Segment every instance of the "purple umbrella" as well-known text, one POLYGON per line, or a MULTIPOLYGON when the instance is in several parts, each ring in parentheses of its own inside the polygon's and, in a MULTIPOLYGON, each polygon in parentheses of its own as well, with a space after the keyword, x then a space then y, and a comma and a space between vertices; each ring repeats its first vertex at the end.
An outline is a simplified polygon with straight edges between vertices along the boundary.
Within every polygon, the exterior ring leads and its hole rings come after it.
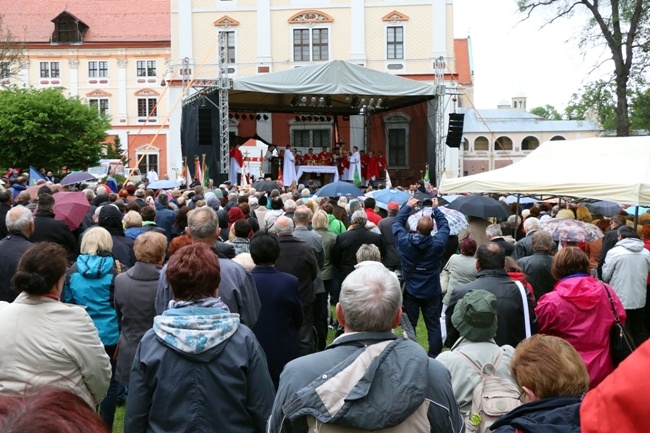
POLYGON ((80 225, 90 207, 88 200, 83 192, 58 192, 53 195, 55 202, 55 219, 64 221, 71 231, 76 230, 80 225))
POLYGON ((87 172, 81 171, 77 172, 74 172, 67 175, 61 180, 60 184, 64 186, 71 185, 86 181, 93 180, 98 180, 95 176, 87 172))

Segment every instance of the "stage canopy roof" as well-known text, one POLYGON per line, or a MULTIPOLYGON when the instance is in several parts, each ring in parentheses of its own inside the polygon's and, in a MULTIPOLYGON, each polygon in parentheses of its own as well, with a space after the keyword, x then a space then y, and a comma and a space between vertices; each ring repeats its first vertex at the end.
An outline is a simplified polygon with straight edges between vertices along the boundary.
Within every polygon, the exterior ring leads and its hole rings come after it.
POLYGON ((229 111, 305 113, 354 115, 359 114, 362 105, 372 105, 375 113, 408 106, 435 99, 435 86, 429 83, 408 79, 338 60, 334 60, 326 63, 290 69, 283 71, 233 79, 233 88, 229 92, 229 111))
POLYGON ((650 205, 650 137, 610 137, 546 142, 522 160, 504 168, 456 179, 443 179, 439 190, 444 193, 506 193, 530 195, 550 195, 607 200, 627 204, 650 205))

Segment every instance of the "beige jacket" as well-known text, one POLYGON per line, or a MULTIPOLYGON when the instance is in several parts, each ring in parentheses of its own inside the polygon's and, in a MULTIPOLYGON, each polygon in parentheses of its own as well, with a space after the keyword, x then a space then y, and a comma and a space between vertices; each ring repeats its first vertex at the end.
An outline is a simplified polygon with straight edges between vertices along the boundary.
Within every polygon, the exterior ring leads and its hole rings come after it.
POLYGON ((93 407, 103 399, 107 391, 111 375, 110 361, 100 340, 96 329, 90 317, 82 307, 62 303, 45 297, 29 295, 23 292, 13 302, 0 310, 0 394, 21 395, 30 388, 50 385, 64 387, 77 394, 93 407))

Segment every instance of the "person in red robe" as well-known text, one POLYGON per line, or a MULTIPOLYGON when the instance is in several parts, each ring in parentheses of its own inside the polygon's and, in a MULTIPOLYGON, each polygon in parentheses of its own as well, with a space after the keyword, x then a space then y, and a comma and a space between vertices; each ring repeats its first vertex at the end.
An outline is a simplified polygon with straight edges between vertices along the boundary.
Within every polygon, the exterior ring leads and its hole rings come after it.
POLYGON ((366 154, 364 150, 360 150, 361 173, 362 181, 363 183, 363 180, 367 180, 369 178, 367 172, 369 158, 368 154, 366 154))
POLYGON ((334 161, 332 153, 328 152, 328 147, 323 147, 321 152, 318 154, 317 159, 318 163, 321 165, 329 166, 333 165, 334 161))
POLYGON ((317 160, 317 156, 313 153, 313 148, 308 148, 308 153, 303 156, 302 159, 302 164, 305 165, 316 165, 317 160))
POLYGON ((384 171, 387 170, 387 161, 383 151, 379 151, 377 157, 378 166, 379 170, 379 178, 385 178, 385 174, 384 171))
POLYGON ((373 151, 368 151, 367 177, 368 182, 376 181, 379 177, 379 167, 378 158, 375 156, 373 151))
POLYGON ((229 171, 228 175, 230 181, 232 185, 239 185, 239 179, 242 169, 244 162, 242 153, 239 149, 240 145, 236 143, 231 149, 229 154, 230 158, 229 171))

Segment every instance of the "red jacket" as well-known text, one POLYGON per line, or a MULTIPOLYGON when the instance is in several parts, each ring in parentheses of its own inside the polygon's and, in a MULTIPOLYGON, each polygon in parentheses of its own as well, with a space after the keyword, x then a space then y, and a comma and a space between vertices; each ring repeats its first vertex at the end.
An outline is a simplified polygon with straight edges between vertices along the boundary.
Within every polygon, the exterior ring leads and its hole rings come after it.
POLYGON ((368 220, 376 225, 378 225, 381 220, 382 220, 381 216, 374 212, 374 210, 369 208, 365 208, 365 212, 368 220))
POLYGON ((647 424, 649 411, 647 403, 643 395, 643 389, 650 380, 650 341, 642 345, 624 361, 619 366, 615 371, 602 381, 600 385, 586 394, 580 408, 581 429, 582 433, 608 433, 613 432, 644 433, 649 430, 647 424))
MULTIPOLYGON (((614 367, 611 359, 609 345, 609 333, 614 322, 614 318, 611 306, 603 284, 598 280, 585 274, 577 274, 558 281, 553 291, 544 295, 539 299, 535 312, 538 318, 539 332, 545 334, 556 336, 564 339, 570 342, 585 362, 591 381, 590 388, 595 387, 613 371, 614 367)), ((618 315, 624 324, 626 314, 623 306, 611 287, 607 286, 613 299, 618 315)))

